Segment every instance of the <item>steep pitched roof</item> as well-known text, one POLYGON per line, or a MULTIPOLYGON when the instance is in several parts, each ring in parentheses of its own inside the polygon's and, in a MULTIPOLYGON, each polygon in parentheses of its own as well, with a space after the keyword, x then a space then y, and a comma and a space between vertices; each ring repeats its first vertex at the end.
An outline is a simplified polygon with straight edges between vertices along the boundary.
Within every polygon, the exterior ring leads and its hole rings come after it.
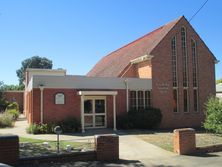
POLYGON ((129 65, 130 61, 141 56, 144 56, 145 54, 149 55, 152 51, 166 35, 175 25, 182 17, 180 17, 180 18, 162 26, 151 32, 132 42, 109 54, 101 59, 88 73, 87 76, 108 77, 118 77, 125 68, 129 65))

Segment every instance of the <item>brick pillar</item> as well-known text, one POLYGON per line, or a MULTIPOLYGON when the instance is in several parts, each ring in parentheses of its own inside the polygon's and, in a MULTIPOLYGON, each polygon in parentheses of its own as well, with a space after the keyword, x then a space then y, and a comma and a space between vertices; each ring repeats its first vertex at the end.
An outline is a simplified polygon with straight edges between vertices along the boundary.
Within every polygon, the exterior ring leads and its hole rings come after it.
POLYGON ((96 147, 97 160, 102 161, 118 160, 119 158, 119 136, 118 136, 114 134, 112 135, 99 135, 95 136, 95 149, 96 147))
POLYGON ((18 136, 12 135, 3 135, 5 136, 0 136, 0 161, 1 163, 5 163, 11 165, 16 165, 18 161, 19 157, 19 140, 18 136))
POLYGON ((175 129, 174 132, 174 152, 180 155, 190 154, 195 152, 196 150, 196 143, 195 134, 195 130, 191 128, 186 128, 182 129, 175 129))

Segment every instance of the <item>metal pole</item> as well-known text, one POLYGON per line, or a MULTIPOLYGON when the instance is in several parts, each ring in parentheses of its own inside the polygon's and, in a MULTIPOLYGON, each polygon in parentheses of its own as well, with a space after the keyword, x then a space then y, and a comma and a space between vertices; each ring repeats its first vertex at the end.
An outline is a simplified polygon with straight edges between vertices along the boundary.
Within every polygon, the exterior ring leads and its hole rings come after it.
POLYGON ((60 153, 59 142, 59 134, 57 134, 57 153, 59 154, 60 153))

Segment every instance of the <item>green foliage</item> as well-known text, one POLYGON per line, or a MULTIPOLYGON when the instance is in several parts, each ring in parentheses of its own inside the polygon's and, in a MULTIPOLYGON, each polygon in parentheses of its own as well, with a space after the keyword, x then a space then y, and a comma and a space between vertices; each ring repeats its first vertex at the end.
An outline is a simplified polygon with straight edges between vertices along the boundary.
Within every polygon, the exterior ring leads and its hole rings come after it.
POLYGON ((149 108, 147 109, 142 110, 138 111, 134 110, 117 117, 117 124, 118 128, 127 129, 149 129, 157 127, 160 123, 162 119, 162 115, 160 110, 155 108, 149 108))
POLYGON ((222 78, 217 80, 216 79, 216 84, 222 83, 222 78))
POLYGON ((14 121, 18 119, 19 115, 19 110, 13 109, 9 109, 5 112, 7 113, 11 115, 12 115, 12 117, 14 121))
POLYGON ((4 99, 0 99, 0 113, 1 111, 5 111, 5 110, 9 104, 9 102, 4 99))
POLYGON ((47 134, 54 133, 54 127, 56 126, 60 126, 62 128, 62 132, 65 133, 69 133, 79 131, 80 127, 80 121, 75 118, 68 118, 64 120, 56 123, 38 124, 32 124, 26 129, 27 133, 34 134, 47 134))
POLYGON ((16 73, 19 79, 19 85, 23 85, 23 82, 25 78, 25 72, 27 68, 33 68, 48 69, 52 69, 53 63, 52 65, 52 61, 44 57, 34 56, 33 57, 26 59, 21 63, 22 65, 22 67, 16 71, 16 73))
POLYGON ((8 110, 13 109, 17 110, 18 112, 19 110, 19 104, 16 102, 12 102, 14 103, 10 103, 7 107, 6 109, 8 110))
POLYGON ((58 125, 61 126, 63 132, 66 133, 76 132, 79 131, 80 127, 80 121, 78 119, 74 118, 68 118, 62 121, 58 122, 58 125))
POLYGON ((206 118, 204 124, 203 123, 204 128, 212 132, 217 133, 222 133, 222 102, 219 98, 215 97, 210 97, 212 98, 209 98, 206 104, 206 118))
POLYGON ((53 133, 53 126, 55 125, 49 124, 43 124, 39 123, 41 124, 34 124, 36 123, 32 124, 27 128, 26 129, 27 133, 32 134, 48 134, 53 133))
POLYGON ((24 85, 3 85, 2 88, 4 91, 8 91, 17 90, 24 90, 24 85))
POLYGON ((13 116, 10 114, 6 112, 1 114, 0 115, 0 128, 11 127, 13 127, 14 123, 13 120, 13 116))

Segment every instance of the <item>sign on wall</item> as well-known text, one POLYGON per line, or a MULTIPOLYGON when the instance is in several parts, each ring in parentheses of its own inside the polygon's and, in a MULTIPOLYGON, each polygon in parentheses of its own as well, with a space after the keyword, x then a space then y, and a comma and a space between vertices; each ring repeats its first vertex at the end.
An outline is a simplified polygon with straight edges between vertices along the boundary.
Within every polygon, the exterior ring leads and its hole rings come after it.
POLYGON ((55 96, 55 104, 65 104, 65 97, 63 93, 57 93, 55 96))

